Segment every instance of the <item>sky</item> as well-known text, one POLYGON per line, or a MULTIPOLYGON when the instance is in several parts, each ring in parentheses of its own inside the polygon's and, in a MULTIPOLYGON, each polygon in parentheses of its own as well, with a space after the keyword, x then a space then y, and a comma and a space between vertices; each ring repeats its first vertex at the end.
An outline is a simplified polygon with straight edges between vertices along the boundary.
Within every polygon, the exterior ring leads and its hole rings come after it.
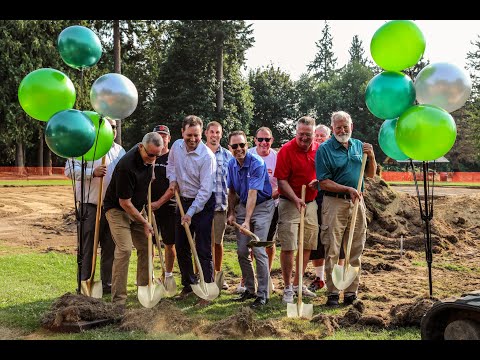
MULTIPOLYGON (((317 50, 315 43, 321 39, 324 26, 324 20, 264 20, 254 21, 250 20, 246 22, 252 25, 255 42, 253 47, 247 51, 246 56, 247 71, 259 67, 265 67, 272 63, 275 67, 279 67, 284 71, 290 74, 293 80, 298 80, 301 74, 307 71, 307 65, 314 60, 317 50)), ((475 51, 475 46, 470 42, 480 40, 480 20, 419 20, 415 22, 423 34, 426 40, 426 46, 424 57, 432 63, 439 62, 446 62, 454 64, 462 68, 466 66, 466 56, 469 51, 475 51)), ((370 54, 370 42, 376 30, 389 20, 328 20, 333 38, 333 49, 339 68, 348 62, 349 56, 348 52, 354 35, 358 35, 363 44, 365 52, 369 59, 373 61, 370 54)))

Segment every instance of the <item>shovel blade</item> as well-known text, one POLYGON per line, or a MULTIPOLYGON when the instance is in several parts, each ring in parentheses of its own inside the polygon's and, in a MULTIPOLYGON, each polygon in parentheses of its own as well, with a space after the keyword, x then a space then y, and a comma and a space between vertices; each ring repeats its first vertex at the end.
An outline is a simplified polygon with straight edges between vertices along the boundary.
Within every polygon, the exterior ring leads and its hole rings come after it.
POLYGON ((269 276, 268 287, 269 298, 270 296, 271 298, 271 296, 273 292, 273 282, 271 276, 269 276))
POLYGON ((81 281, 81 292, 83 295, 95 298, 102 298, 103 294, 103 289, 101 280, 99 281, 95 281, 93 282, 89 280, 84 280, 86 281, 81 281))
POLYGON ((353 282, 357 276, 359 271, 359 267, 355 267, 351 266, 345 269, 345 267, 341 265, 335 264, 332 273, 332 280, 335 287, 339 290, 344 290, 348 288, 353 282))
POLYGON ((177 287, 176 282, 173 276, 169 276, 171 277, 165 277, 165 293, 166 297, 173 297, 177 292, 177 287))
POLYGON ((223 284, 225 279, 224 272, 222 271, 220 271, 215 274, 215 282, 219 290, 223 288, 223 284))
POLYGON ((194 293, 199 297, 203 299, 211 301, 212 300, 219 296, 219 289, 216 283, 215 282, 211 283, 201 282, 197 284, 192 284, 191 287, 194 293))
POLYGON ((140 304, 146 308, 151 308, 155 306, 161 299, 161 298, 165 296, 165 288, 163 284, 159 285, 155 284, 150 286, 138 286, 138 297, 140 304))
POLYGON ((299 316, 298 307, 296 303, 287 303, 287 317, 294 318, 301 317, 299 316))
POLYGON ((298 317, 302 318, 311 319, 313 316, 313 304, 306 304, 302 302, 296 304, 292 304, 288 303, 287 306, 287 317, 290 317, 294 318, 298 317))

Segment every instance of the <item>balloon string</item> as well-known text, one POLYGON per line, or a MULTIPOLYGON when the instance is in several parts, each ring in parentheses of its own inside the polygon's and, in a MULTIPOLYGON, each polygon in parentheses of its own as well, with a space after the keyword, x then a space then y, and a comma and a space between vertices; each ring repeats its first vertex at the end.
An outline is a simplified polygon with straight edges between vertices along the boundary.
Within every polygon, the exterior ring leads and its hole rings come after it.
POLYGON ((94 165, 96 152, 98 141, 100 129, 103 119, 102 115, 101 117, 100 115, 99 121, 99 125, 97 129, 97 132, 95 140, 94 147, 93 157, 91 163, 91 167, 90 178, 87 196, 87 201, 86 201, 88 204, 89 199, 91 183, 92 183, 94 169, 94 165))

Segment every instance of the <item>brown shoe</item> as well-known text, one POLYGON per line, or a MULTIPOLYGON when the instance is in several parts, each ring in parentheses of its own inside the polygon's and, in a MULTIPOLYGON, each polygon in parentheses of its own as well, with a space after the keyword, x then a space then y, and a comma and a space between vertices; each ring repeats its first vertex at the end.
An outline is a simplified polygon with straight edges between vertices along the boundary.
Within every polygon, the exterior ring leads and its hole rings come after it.
POLYGON ((197 307, 203 307, 207 306, 211 304, 211 301, 205 299, 201 299, 194 305, 197 307))
POLYGON ((193 294, 193 289, 192 291, 191 287, 184 287, 178 296, 179 299, 183 299, 187 297, 192 294, 193 294))

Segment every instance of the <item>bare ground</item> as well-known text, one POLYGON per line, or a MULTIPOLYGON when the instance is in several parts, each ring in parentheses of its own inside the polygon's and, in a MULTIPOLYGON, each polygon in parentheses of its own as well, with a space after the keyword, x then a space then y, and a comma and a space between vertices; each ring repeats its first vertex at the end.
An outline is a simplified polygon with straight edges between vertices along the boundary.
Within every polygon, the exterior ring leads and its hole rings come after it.
MULTIPOLYGON (((428 299, 428 275, 425 259, 423 226, 416 196, 396 191, 378 178, 368 182, 365 196, 368 212, 369 225, 365 250, 362 260, 361 282, 358 302, 336 316, 319 314, 312 321, 322 330, 312 338, 320 338, 330 334, 340 327, 367 325, 383 328, 395 326, 419 326, 421 317, 434 301, 428 299), (400 241, 402 237, 404 252, 400 254, 400 241)), ((460 295, 465 292, 480 289, 480 193, 473 192, 466 194, 455 194, 436 197, 434 201, 434 214, 432 223, 433 257, 433 296, 438 299, 460 295)), ((64 186, 43 187, 0 187, 0 243, 21 248, 31 248, 41 252, 52 251, 75 253, 76 237, 72 189, 64 186)), ((194 324, 187 319, 177 320, 179 333, 194 331, 209 338, 236 337, 245 338, 263 336, 284 337, 283 325, 277 322, 257 322, 249 311, 239 306, 239 312, 233 316, 213 324, 194 324)), ((158 331, 167 321, 164 311, 157 314, 157 321, 151 324, 143 322, 146 331, 158 331)), ((281 296, 283 287, 279 268, 272 272, 277 294, 281 296)), ((323 289, 312 303, 323 308, 326 297, 323 289)), ((227 275, 227 281, 230 285, 229 292, 234 292, 239 279, 227 275)), ((126 330, 135 328, 127 316, 121 324, 126 330)), ((151 309, 133 309, 137 311, 148 311, 145 317, 152 318, 151 309)), ((313 278, 313 269, 309 265, 306 275, 313 278)), ((301 335, 301 329, 296 338, 308 338, 313 335, 301 335)), ((232 237, 232 232, 229 228, 227 239, 232 237)), ((290 337, 294 325, 290 324, 290 337)), ((168 315, 176 314, 172 309, 168 315)))

